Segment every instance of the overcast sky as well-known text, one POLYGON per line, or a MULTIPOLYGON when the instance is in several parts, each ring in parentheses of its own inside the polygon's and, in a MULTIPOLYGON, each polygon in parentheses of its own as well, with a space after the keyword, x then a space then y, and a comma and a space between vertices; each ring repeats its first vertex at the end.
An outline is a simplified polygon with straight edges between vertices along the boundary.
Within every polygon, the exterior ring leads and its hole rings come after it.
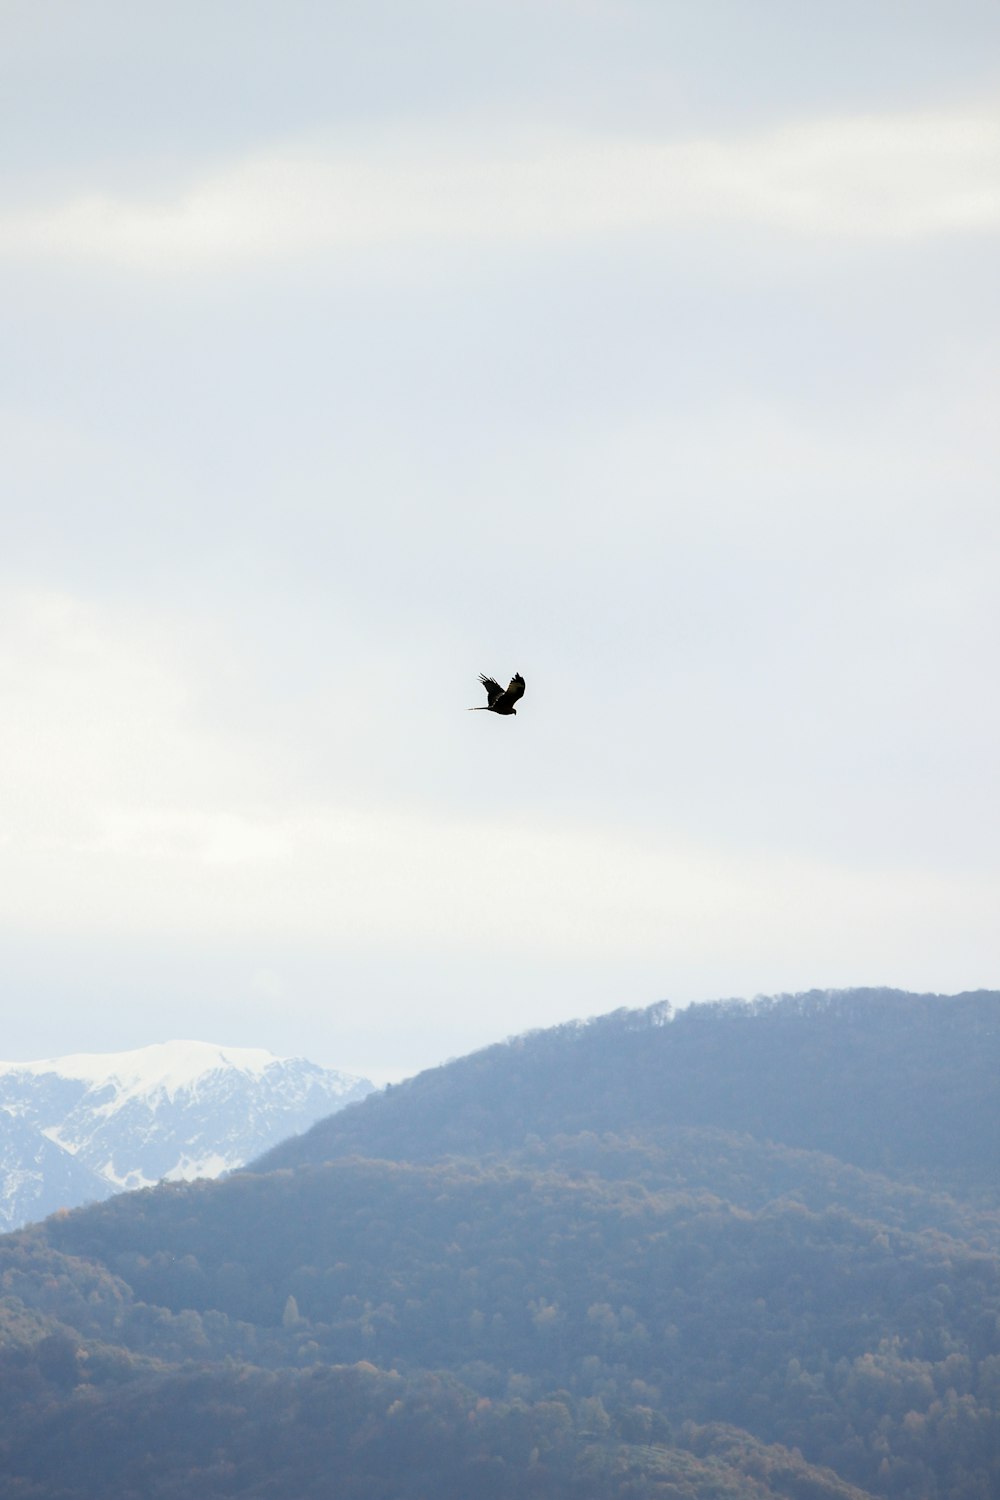
POLYGON ((384 1080, 524 1029, 623 1006, 861 983, 941 990, 1000 986, 998 241, 1000 237, 1000 10, 994 0, 758 0, 289 0, 285 3, 8 0, 0 13, 0 467, 0 1054, 11 1060, 193 1037, 302 1055, 384 1080), (517 719, 464 711, 481 700, 478 673, 527 678, 517 719))

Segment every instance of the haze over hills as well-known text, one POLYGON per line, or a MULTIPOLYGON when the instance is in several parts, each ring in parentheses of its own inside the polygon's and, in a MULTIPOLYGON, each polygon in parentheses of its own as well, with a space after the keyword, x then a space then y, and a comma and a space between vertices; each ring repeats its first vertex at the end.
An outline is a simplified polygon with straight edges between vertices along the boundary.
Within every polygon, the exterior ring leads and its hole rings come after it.
POLYGON ((671 1016, 666 1006, 614 1014, 501 1043, 359 1102, 220 1182, 172 1182, 54 1218, 0 1242, 0 1498, 134 1496, 350 1495, 358 1500, 530 1496, 601 1500, 862 1500, 991 1500, 1000 1490, 1000 1189, 994 1172, 1000 1116, 1000 993, 944 997, 871 990, 722 1003, 671 1016))
POLYGON ((173 1041, 115 1054, 82 1054, 22 1063, 0 1063, 0 1229, 12 1229, 31 1218, 162 1180, 213 1178, 238 1166, 274 1142, 307 1128, 317 1119, 370 1092, 373 1086, 366 1080, 321 1067, 302 1058, 279 1059, 263 1049, 229 1048, 198 1041, 173 1041))

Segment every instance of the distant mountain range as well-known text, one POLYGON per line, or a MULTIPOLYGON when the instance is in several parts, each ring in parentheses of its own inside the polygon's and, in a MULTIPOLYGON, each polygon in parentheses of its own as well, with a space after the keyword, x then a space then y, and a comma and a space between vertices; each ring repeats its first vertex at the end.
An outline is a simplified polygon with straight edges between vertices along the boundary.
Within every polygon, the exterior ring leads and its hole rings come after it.
POLYGON ((0 1230, 9 1230, 57 1210, 103 1199, 118 1191, 151 1185, 161 1180, 213 1179, 373 1090, 368 1080, 323 1068, 303 1058, 277 1058, 265 1050, 223 1047, 200 1041, 174 1041, 120 1053, 75 1055, 30 1062, 0 1063, 0 1230))
MULTIPOLYGON (((718 1002, 673 1014, 665 1003, 519 1036, 364 1098, 218 1181, 176 1181, 115 1197, 0 1237, 0 1500, 104 1500, 109 1494, 165 1500, 348 1496, 361 1500, 837 1500, 988 1500, 1000 1493, 1000 991, 944 996, 873 989, 718 1002)), ((169 1157, 208 1157, 208 1142, 169 1157)))

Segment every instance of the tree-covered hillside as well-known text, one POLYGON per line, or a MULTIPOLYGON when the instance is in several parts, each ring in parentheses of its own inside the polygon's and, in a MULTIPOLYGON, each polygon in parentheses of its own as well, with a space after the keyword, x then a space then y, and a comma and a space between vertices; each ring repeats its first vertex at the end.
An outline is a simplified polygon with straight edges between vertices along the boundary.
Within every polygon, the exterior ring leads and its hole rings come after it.
POLYGON ((995 1071, 1000 996, 941 999, 868 992, 714 1008, 669 1020, 661 1007, 533 1035, 451 1064, 351 1109, 282 1149, 283 1166, 126 1195, 0 1240, 0 1500, 119 1495, 557 1496, 842 1500, 865 1494, 919 1500, 991 1500, 1000 1490, 1000 1196, 986 1161, 1000 1113, 995 1071), (949 1141, 962 1167, 949 1174, 941 1141, 949 1141))
POLYGON ((262 1168, 313 1163, 354 1152, 411 1160, 512 1149, 534 1134, 643 1130, 664 1125, 712 1126, 833 1155, 843 1161, 952 1188, 995 1191, 1000 1148, 997 1080, 1000 1075, 1000 992, 983 991, 950 997, 883 990, 830 992, 693 1006, 674 1015, 664 1003, 639 1011, 625 1011, 512 1039, 426 1073, 327 1119, 259 1160, 262 1168))
POLYGON ((546 1401, 480 1398, 449 1377, 428 1373, 408 1378, 363 1362, 354 1366, 271 1372, 247 1366, 185 1367, 141 1374, 123 1383, 70 1382, 71 1374, 49 1347, 37 1359, 15 1365, 0 1351, 1 1434, 0 1496, 7 1500, 209 1500, 251 1495, 257 1500, 526 1500, 867 1500, 865 1492, 804 1461, 800 1455, 717 1424, 690 1428, 674 1443, 652 1413, 641 1414, 624 1433, 597 1401, 577 1402, 561 1391, 546 1401))

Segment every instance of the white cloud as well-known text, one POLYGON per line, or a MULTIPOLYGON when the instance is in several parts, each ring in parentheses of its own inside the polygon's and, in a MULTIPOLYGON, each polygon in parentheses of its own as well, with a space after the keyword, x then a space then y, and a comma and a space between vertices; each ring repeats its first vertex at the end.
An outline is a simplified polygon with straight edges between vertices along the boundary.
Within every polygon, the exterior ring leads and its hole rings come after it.
POLYGON ((0 823, 10 841, 39 848, 69 846, 91 837, 96 809, 109 806, 126 808, 155 801, 185 807, 193 800, 238 798, 256 784, 250 761, 235 741, 225 742, 202 722, 199 679, 193 665, 203 656, 220 666, 224 658, 219 641, 205 639, 203 624, 93 604, 56 590, 12 589, 0 596, 0 709, 5 727, 0 742, 0 823))
MULTIPOLYGON (((737 972, 736 988, 768 987, 753 976, 800 974, 810 983, 838 982, 848 954, 854 975, 933 983, 940 952, 962 954, 963 972, 987 975, 996 964, 996 879, 884 860, 782 852, 775 839, 767 848, 739 849, 716 829, 700 837, 679 834, 664 816, 641 832, 616 829, 607 818, 477 812, 464 818, 439 806, 416 809, 404 796, 366 797, 348 776, 309 796, 283 778, 272 744, 247 743, 238 728, 206 727, 205 681, 218 675, 219 652, 191 650, 182 630, 165 645, 149 618, 55 594, 22 593, 6 600, 0 619, 0 706, 6 727, 0 751, 0 928, 27 941, 166 944, 183 951, 214 943, 247 950, 410 955, 430 988, 451 963, 474 967, 482 954, 528 986, 555 969, 661 973, 693 990, 726 986, 724 975, 737 972)), ((274 978, 266 973, 254 990, 270 995, 274 978)))
POLYGON ((813 963, 816 974, 834 971, 846 946, 854 962, 891 975, 924 941, 981 953, 1000 891, 992 883, 910 869, 860 869, 806 857, 736 855, 660 834, 641 841, 598 826, 508 824, 491 817, 459 822, 403 809, 323 805, 275 817, 259 812, 220 814, 207 807, 100 809, 90 820, 89 834, 50 838, 44 847, 13 840, 0 853, 0 901, 5 922, 26 931, 98 936, 288 943, 420 953, 433 963, 503 947, 506 963, 518 952, 526 962, 651 962, 712 972, 723 954, 738 956, 750 973, 768 965, 813 963))
POLYGON ((93 191, 49 207, 9 211, 0 218, 0 255, 90 259, 162 273, 321 254, 370 252, 379 248, 471 242, 506 244, 556 242, 599 234, 740 225, 761 226, 800 236, 873 239, 994 230, 1000 225, 1000 117, 984 114, 911 114, 790 125, 751 137, 672 141, 585 137, 519 128, 502 138, 455 126, 446 133, 409 132, 360 144, 306 144, 268 152, 195 182, 173 198, 136 200, 93 191))
POLYGON ((23 592, 8 597, 0 614, 0 702, 6 727, 0 750, 0 922, 20 930, 277 938, 331 943, 358 942, 457 952, 476 950, 507 934, 525 951, 552 957, 683 953, 708 959, 720 937, 749 954, 793 944, 822 947, 827 924, 864 934, 877 922, 890 934, 911 931, 915 912, 978 924, 997 892, 917 872, 846 868, 809 857, 727 851, 677 837, 662 826, 641 838, 592 823, 414 811, 401 799, 373 804, 348 782, 305 803, 275 773, 272 747, 245 744, 238 730, 209 732, 197 709, 204 695, 199 663, 181 633, 166 646, 149 621, 94 607, 64 595, 23 592))

